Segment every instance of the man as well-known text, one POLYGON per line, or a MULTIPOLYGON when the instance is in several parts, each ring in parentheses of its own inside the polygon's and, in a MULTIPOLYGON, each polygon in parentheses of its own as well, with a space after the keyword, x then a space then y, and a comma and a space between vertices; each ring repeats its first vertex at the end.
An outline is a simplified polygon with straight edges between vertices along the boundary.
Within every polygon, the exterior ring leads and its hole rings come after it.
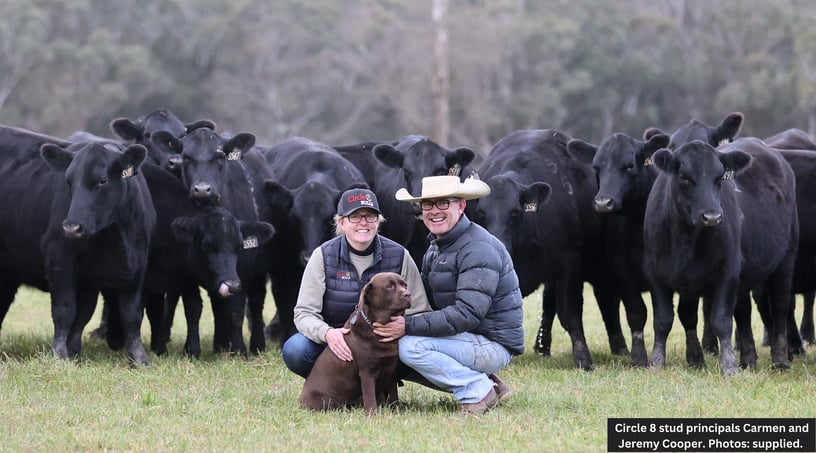
POLYGON ((303 377, 307 377, 320 353, 327 347, 341 360, 352 361, 352 355, 344 337, 350 331, 342 327, 357 305, 361 290, 376 273, 388 271, 400 274, 407 283, 412 296, 412 303, 406 314, 429 310, 428 304, 418 270, 408 251, 400 245, 378 234, 378 228, 382 221, 377 199, 373 192, 366 189, 358 188, 345 191, 340 198, 335 219, 337 237, 325 242, 313 252, 305 268, 298 297, 294 311, 294 322, 299 331, 285 342, 282 349, 283 360, 288 368, 303 377))
POLYGON ((399 340, 400 359, 440 389, 453 393, 465 414, 482 414, 508 398, 513 392, 495 373, 507 366, 512 356, 525 352, 522 322, 522 298, 512 261, 504 245, 482 227, 470 221, 464 213, 467 201, 490 194, 489 185, 471 177, 460 183, 458 176, 434 176, 423 178, 420 196, 412 196, 404 187, 395 194, 397 200, 418 203, 422 211, 423 221, 430 231, 431 244, 423 258, 421 273, 423 284, 433 311, 399 317, 384 325, 374 323, 375 331, 385 341, 399 340))

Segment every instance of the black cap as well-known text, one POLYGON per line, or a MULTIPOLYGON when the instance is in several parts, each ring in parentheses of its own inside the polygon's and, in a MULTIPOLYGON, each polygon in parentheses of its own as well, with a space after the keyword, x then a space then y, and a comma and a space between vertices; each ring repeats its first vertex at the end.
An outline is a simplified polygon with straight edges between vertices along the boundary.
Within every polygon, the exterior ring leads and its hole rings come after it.
POLYGON ((365 189, 358 188, 347 190, 341 196, 337 208, 337 214, 341 216, 346 216, 358 209, 367 208, 375 211, 379 214, 380 212, 377 199, 375 195, 372 191, 365 189))

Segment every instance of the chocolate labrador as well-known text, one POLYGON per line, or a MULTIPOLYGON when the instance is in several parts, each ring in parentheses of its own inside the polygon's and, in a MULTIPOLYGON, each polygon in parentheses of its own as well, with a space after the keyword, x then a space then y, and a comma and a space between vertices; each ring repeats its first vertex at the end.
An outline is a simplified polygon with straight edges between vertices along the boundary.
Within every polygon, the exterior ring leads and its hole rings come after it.
POLYGON ((351 331, 344 337, 352 353, 353 360, 348 362, 340 360, 328 347, 321 353, 305 382, 300 399, 302 407, 314 410, 325 410, 360 406, 361 402, 368 415, 374 414, 380 405, 398 402, 396 371, 399 359, 397 342, 380 342, 372 327, 373 322, 388 323, 392 316, 402 316, 411 303, 411 295, 404 280, 396 273, 385 272, 376 274, 362 290, 358 305, 343 326, 351 331))

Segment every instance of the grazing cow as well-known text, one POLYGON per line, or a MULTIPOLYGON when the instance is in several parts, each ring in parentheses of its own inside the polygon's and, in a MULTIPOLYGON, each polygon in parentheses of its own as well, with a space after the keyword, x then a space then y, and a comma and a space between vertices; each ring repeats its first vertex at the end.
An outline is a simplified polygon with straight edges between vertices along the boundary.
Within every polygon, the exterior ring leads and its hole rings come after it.
POLYGON ((736 310, 740 340, 740 366, 756 366, 756 353, 749 323, 741 323, 739 311, 750 306, 749 291, 758 289, 768 296, 764 302, 772 317, 772 362, 776 368, 789 368, 786 319, 790 300, 791 279, 798 240, 798 226, 793 171, 780 155, 758 139, 745 138, 717 148, 698 140, 681 146, 673 152, 663 148, 653 154, 654 164, 660 171, 647 201, 644 229, 645 256, 644 267, 651 284, 654 316, 655 341, 650 364, 657 369, 665 364, 666 341, 673 319, 672 296, 675 291, 684 299, 711 298, 710 323, 721 345, 720 358, 723 373, 729 375, 737 373, 737 362, 731 342, 732 322, 736 310))
POLYGON ((452 149, 438 144, 426 137, 418 135, 410 135, 393 142, 380 143, 368 142, 355 145, 334 147, 337 151, 362 171, 367 183, 377 196, 386 222, 382 224, 380 232, 385 236, 405 246, 419 266, 429 244, 426 238, 428 231, 420 219, 418 208, 410 204, 397 202, 394 195, 398 189, 405 188, 412 193, 419 193, 422 177, 444 175, 457 175, 464 179, 470 172, 469 165, 475 157, 475 151, 463 147, 452 149))
MULTIPOLYGON (((190 198, 202 204, 215 204, 227 210, 239 221, 252 222, 259 221, 258 203, 261 197, 260 184, 271 176, 262 155, 252 149, 256 139, 251 133, 240 133, 230 138, 224 137, 206 128, 199 128, 180 138, 176 138, 166 131, 156 132, 150 137, 156 147, 166 152, 170 149, 182 152, 181 179, 190 198)), ((230 313, 243 310, 245 305, 250 325, 250 349, 253 353, 265 350, 264 327, 262 315, 267 270, 258 255, 262 253, 262 248, 245 251, 247 259, 253 263, 251 276, 242 286, 241 293, 230 297, 230 313)), ((227 320, 216 317, 214 344, 216 352, 225 351, 246 353, 245 343, 231 340, 228 333, 238 328, 234 316, 227 320)))
POLYGON ((180 172, 181 159, 180 150, 172 149, 172 147, 154 147, 151 137, 154 132, 165 131, 176 138, 180 138, 199 128, 214 130, 216 126, 214 122, 206 119, 186 124, 180 121, 178 117, 168 110, 164 109, 156 109, 134 120, 124 117, 117 118, 111 121, 110 128, 113 132, 128 143, 140 144, 146 147, 151 162, 165 169, 177 174, 180 172))
MULTIPOLYGON (((625 134, 615 133, 604 139, 598 147, 578 139, 570 140, 567 146, 571 154, 583 162, 592 163, 598 178, 598 189, 592 204, 595 211, 607 216, 605 220, 604 248, 607 261, 604 271, 611 275, 617 284, 632 334, 631 360, 634 366, 646 366, 648 362, 643 335, 647 312, 641 293, 649 290, 647 279, 643 271, 643 227, 646 202, 658 171, 651 165, 653 153, 669 144, 668 136, 661 134, 653 135, 647 142, 636 140, 625 134)), ((687 334, 696 336, 696 318, 697 300, 693 304, 693 319, 688 322, 693 324, 686 328, 687 334)), ((687 325, 687 310, 680 310, 680 316, 683 326, 687 325)), ((702 362, 702 351, 700 351, 698 361, 702 362)))
POLYGON ((613 352, 626 354, 627 350, 620 327, 617 292, 609 287, 610 281, 600 279, 603 275, 593 267, 600 257, 600 239, 603 229, 602 218, 591 209, 590 201, 596 190, 595 176, 591 167, 572 158, 567 152, 569 136, 557 131, 547 129, 515 131, 498 141, 477 172, 491 188, 491 195, 476 202, 474 219, 505 244, 513 260, 523 295, 528 295, 544 283, 544 313, 535 348, 548 356, 554 312, 572 340, 573 356, 577 366, 588 370, 593 368, 592 358, 585 340, 582 321, 582 298, 583 282, 589 280, 593 285, 608 331, 613 352))
POLYGON ((0 278, 1 284, 0 312, 5 315, 19 284, 28 284, 50 292, 55 333, 51 348, 60 359, 80 357, 82 331, 92 316, 100 290, 104 289, 115 302, 115 311, 122 323, 129 360, 134 365, 147 363, 139 332, 142 318, 141 301, 142 283, 147 262, 150 235, 156 221, 149 192, 139 170, 147 151, 140 145, 133 145, 121 152, 96 143, 61 146, 58 140, 43 140, 43 136, 20 130, 4 130, 0 131, 0 189, 8 198, 7 208, 15 214, 0 223, 0 278), (10 137, 18 137, 17 141, 5 141, 10 137))
POLYGON ((331 147, 305 138, 294 138, 275 146, 265 152, 270 168, 279 177, 266 180, 263 189, 270 220, 278 232, 270 245, 269 266, 272 290, 277 309, 276 317, 266 328, 267 338, 276 338, 282 345, 296 330, 293 319, 293 313, 305 264, 316 247, 335 236, 333 220, 341 192, 353 187, 367 187, 364 176, 357 167, 344 158, 331 147))

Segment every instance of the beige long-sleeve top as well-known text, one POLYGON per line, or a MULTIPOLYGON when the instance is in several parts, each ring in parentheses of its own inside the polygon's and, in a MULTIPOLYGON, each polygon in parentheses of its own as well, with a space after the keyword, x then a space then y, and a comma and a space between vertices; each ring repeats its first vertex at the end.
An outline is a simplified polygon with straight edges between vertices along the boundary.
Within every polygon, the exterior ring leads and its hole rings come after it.
MULTIPOLYGON (((317 247, 312 254, 305 268, 294 312, 294 322, 299 332, 316 343, 325 343, 326 332, 331 328, 323 319, 321 314, 325 289, 325 266, 321 247, 317 247)), ((431 310, 421 279, 419 271, 410 255, 406 249, 404 256, 402 268, 400 274, 407 284, 408 288, 412 295, 412 302, 410 308, 406 311, 406 315, 414 314, 431 310)), ((351 254, 350 258, 359 276, 372 264, 374 255, 362 256, 351 254)))

